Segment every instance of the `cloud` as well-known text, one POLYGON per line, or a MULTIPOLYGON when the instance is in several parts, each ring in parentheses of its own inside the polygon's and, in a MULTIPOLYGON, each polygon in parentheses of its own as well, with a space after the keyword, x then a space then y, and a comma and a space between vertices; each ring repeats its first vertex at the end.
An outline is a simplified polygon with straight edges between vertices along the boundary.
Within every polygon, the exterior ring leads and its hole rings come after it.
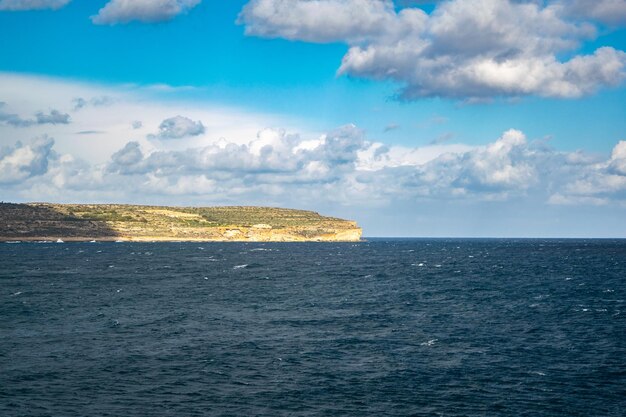
POLYGON ((66 113, 62 113, 57 110, 52 110, 47 114, 40 112, 36 113, 36 124, 70 124, 70 116, 66 113))
POLYGON ((34 140, 24 144, 17 142, 13 147, 5 148, 0 148, 0 184, 12 184, 19 183, 29 178, 42 175, 46 173, 48 169, 49 160, 55 157, 52 148, 55 141, 51 138, 45 136, 34 140))
POLYGON ((30 10, 51 9, 55 10, 63 7, 68 4, 72 0, 0 0, 0 11, 26 11, 30 10))
POLYGON ((159 133, 155 135, 149 135, 149 138, 154 139, 178 139, 186 137, 202 135, 205 131, 205 127, 200 120, 195 122, 189 118, 178 115, 164 120, 159 126, 159 133))
MULTIPOLYGON (((55 147, 60 154, 69 154, 92 163, 103 163, 116 151, 132 140, 138 141, 147 149, 158 145, 172 149, 201 146, 224 136, 233 142, 246 143, 260 130, 267 126, 283 126, 290 128, 299 123, 288 117, 197 100, 189 101, 169 92, 152 90, 150 86, 125 85, 106 85, 73 81, 65 79, 0 72, 1 101, 8 103, 0 109, 0 147, 10 145, 19 140, 23 142, 47 134, 56 138, 55 147), (147 134, 159 134, 159 125, 166 119, 179 114, 187 117, 195 122, 201 120, 206 133, 173 140, 148 140, 147 134), (35 114, 45 109, 44 115, 51 115, 51 108, 71 115, 70 124, 37 124, 35 114), (81 98, 88 103, 79 110, 69 111, 76 103, 75 98, 81 98), (76 132, 101 131, 94 141, 76 132), (137 124, 133 127, 133 121, 141 121, 141 127, 137 124)), ((185 97, 189 96, 191 92, 186 92, 185 97)))
POLYGON ((107 133, 103 131, 93 130, 82 130, 84 131, 79 131, 75 133, 78 135, 91 135, 107 133))
POLYGON ((589 20, 594 20, 610 26, 622 26, 626 25, 626 0, 563 0, 555 3, 562 8, 565 15, 572 17, 589 20))
POLYGON ((338 74, 381 80, 393 80, 402 85, 399 97, 410 100, 426 97, 444 97, 475 102, 497 97, 518 97, 531 95, 561 98, 574 98, 591 94, 604 87, 615 87, 625 79, 626 53, 610 47, 603 47, 590 54, 573 54, 584 41, 595 37, 596 29, 592 24, 570 19, 561 4, 504 0, 453 0, 439 3, 430 16, 416 6, 395 10, 392 0, 254 0, 246 4, 237 21, 245 26, 246 35, 314 42, 344 42, 350 47, 338 70, 338 74))
POLYGON ((609 170, 617 175, 621 175, 626 176, 626 141, 620 141, 613 149, 609 163, 609 170))
POLYGON ((35 122, 32 120, 23 119, 16 114, 7 113, 0 111, 0 122, 10 126, 17 127, 27 127, 33 125, 35 122))
POLYGON ((109 172, 118 172, 124 174, 130 174, 142 172, 143 168, 139 167, 139 165, 142 161, 144 157, 138 142, 128 142, 121 150, 114 153, 111 157, 111 162, 108 168, 109 172))
MULTIPOLYGON (((490 192, 507 191, 522 192, 529 188, 537 179, 538 174, 532 157, 532 153, 528 148, 526 139, 522 132, 515 130, 508 130, 497 141, 479 149, 459 155, 442 157, 434 161, 425 167, 424 174, 427 178, 431 175, 433 170, 446 174, 449 180, 443 183, 445 187, 461 194, 469 192, 490 192)), ((437 184, 441 184, 440 178, 437 184)))
POLYGON ((84 108, 89 105, 94 107, 110 105, 114 103, 114 98, 104 95, 102 96, 94 97, 87 99, 81 97, 73 98, 72 102, 74 106, 73 109, 76 111, 84 108))
POLYGON ((137 21, 147 23, 156 23, 171 20, 180 14, 187 12, 199 4, 203 0, 110 0, 104 7, 100 9, 97 15, 90 17, 94 24, 107 25, 124 24, 133 21, 137 21))
POLYGON ((85 99, 79 97, 72 100, 72 101, 74 104, 74 110, 78 110, 85 107, 88 103, 85 99))
POLYGON ((615 201, 626 203, 626 141, 620 141, 613 149, 611 156, 607 161, 603 161, 595 164, 589 165, 585 171, 580 175, 572 179, 557 193, 551 197, 550 202, 554 204, 582 204, 605 205, 615 201))
MULTIPOLYGON (((70 115, 53 109, 48 114, 41 112, 37 112, 35 115, 35 119, 25 119, 16 114, 4 112, 0 110, 0 123, 15 127, 29 127, 34 125, 55 124, 70 124, 70 115)), ((4 107, 5 103, 0 103, 0 109, 4 107)))
POLYGON ((366 140, 364 132, 351 124, 331 131, 315 140, 306 140, 282 130, 266 129, 248 144, 238 144, 222 141, 208 146, 177 151, 158 150, 146 153, 137 142, 131 142, 113 155, 106 168, 109 173, 133 178, 131 184, 167 184, 161 192, 181 193, 177 183, 186 182, 211 184, 211 190, 200 188, 197 193, 214 192, 232 198, 236 195, 249 199, 262 189, 272 189, 272 193, 306 200, 319 199, 327 201, 369 204, 384 201, 435 199, 439 200, 460 199, 472 201, 504 201, 516 198, 536 198, 552 204, 566 204, 566 198, 603 198, 626 202, 626 142, 619 142, 609 160, 599 162, 583 154, 557 152, 541 142, 529 143, 523 133, 517 130, 506 131, 501 137, 486 146, 470 147, 463 145, 434 145, 421 148, 403 148, 366 140))
POLYGON ((388 27, 394 25, 397 18, 392 2, 373 0, 337 0, 327 1, 323 0, 301 1, 279 0, 253 0, 244 7, 238 18, 238 23, 245 25, 245 31, 247 35, 294 40, 301 40, 320 43, 345 41, 356 42, 379 37, 384 34, 388 27))

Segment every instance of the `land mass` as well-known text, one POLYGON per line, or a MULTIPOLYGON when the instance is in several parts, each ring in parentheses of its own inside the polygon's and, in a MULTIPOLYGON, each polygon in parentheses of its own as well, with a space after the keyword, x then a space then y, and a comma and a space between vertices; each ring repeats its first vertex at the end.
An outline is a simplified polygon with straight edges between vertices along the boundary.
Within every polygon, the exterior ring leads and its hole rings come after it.
POLYGON ((80 241, 253 241, 360 241, 362 232, 355 222, 321 215, 312 211, 265 207, 178 207, 108 204, 64 204, 34 203, 24 204, 0 203, 0 241, 43 241, 47 240, 80 241))

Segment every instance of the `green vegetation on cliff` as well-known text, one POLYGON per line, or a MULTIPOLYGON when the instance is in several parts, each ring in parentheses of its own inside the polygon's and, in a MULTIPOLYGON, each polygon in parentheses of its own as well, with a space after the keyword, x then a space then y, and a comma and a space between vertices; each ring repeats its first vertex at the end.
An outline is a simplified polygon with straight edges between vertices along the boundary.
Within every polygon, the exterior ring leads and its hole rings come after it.
POLYGON ((107 204, 56 204, 42 203, 22 204, 0 203, 0 240, 46 240, 50 239, 77 240, 97 239, 104 240, 196 240, 277 241, 326 241, 343 240, 352 241, 360 239, 361 230, 354 222, 320 215, 311 211, 264 207, 174 207, 107 204))

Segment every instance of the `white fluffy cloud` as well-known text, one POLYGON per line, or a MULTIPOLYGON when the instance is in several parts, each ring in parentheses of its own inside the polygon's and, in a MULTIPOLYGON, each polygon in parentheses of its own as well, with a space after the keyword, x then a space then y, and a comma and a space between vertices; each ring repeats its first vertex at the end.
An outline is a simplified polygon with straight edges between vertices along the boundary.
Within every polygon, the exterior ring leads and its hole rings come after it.
POLYGON ((89 164, 67 154, 57 155, 52 149, 53 141, 45 137, 25 145, 18 144, 0 151, 0 178, 5 187, 29 196, 45 200, 45 193, 74 192, 81 196, 96 191, 122 202, 139 194, 146 198, 180 196, 208 199, 211 203, 272 201, 279 205, 320 204, 374 205, 395 203, 399 201, 507 201, 521 198, 542 201, 546 204, 626 204, 626 141, 619 142, 608 159, 600 160, 580 152, 558 152, 542 143, 528 142, 523 133, 516 130, 507 131, 498 139, 484 146, 438 145, 415 148, 401 148, 367 140, 362 130, 348 124, 314 139, 305 139, 278 129, 264 129, 256 138, 245 144, 220 140, 205 146, 176 150, 149 148, 133 140, 114 153, 105 164, 89 164))
POLYGON ((244 7, 237 22, 246 25, 245 34, 273 38, 279 37, 294 40, 302 40, 310 42, 333 42, 344 41, 355 42, 371 40, 384 36, 388 31, 396 32, 403 23, 406 30, 412 30, 412 25, 419 25, 426 20, 426 15, 419 10, 408 10, 397 15, 391 1, 367 0, 313 0, 303 1, 281 0, 253 0, 244 7))
POLYGON ((166 21, 170 20, 179 15, 187 12, 199 4, 203 0, 110 0, 92 19, 93 23, 104 25, 124 24, 133 21, 138 21, 148 23, 153 23, 166 21))
POLYGON ((13 147, 4 148, 0 148, 0 184, 18 184, 27 179, 47 173, 48 169, 49 160, 55 156, 52 147, 54 142, 51 138, 43 137, 31 141, 25 144, 18 142, 13 147))
POLYGON ((522 2, 507 0, 453 0, 439 3, 434 12, 428 15, 417 7, 409 7, 396 11, 392 0, 252 0, 242 10, 238 22, 245 25, 247 35, 315 42, 346 42, 350 47, 338 70, 340 74, 376 79, 392 79, 403 85, 401 95, 408 99, 436 96, 475 100, 501 96, 510 97, 532 95, 563 98, 573 98, 593 93, 600 88, 616 86, 625 79, 626 53, 610 47, 603 47, 588 55, 572 55, 584 41, 595 36, 595 26, 566 18, 574 13, 572 9, 556 3, 544 5, 540 2, 522 2), (573 56, 568 59, 558 58, 564 55, 573 56))
POLYGON ((159 132, 153 135, 149 135, 149 138, 154 139, 178 139, 191 136, 197 136, 205 133, 205 128, 201 121, 194 121, 186 117, 185 117, 179 115, 177 116, 165 119, 159 126, 159 132))
POLYGON ((614 148, 609 163, 609 167, 610 171, 618 175, 626 176, 626 141, 620 141, 614 148))
POLYGON ((616 200, 626 203, 626 141, 620 141, 613 149, 611 156, 608 160, 590 165, 581 175, 570 179, 563 189, 551 196, 550 202, 558 204, 608 204, 616 200))
POLYGON ((67 4, 72 0, 0 0, 0 11, 25 11, 30 10, 51 9, 55 10, 61 8, 67 4))

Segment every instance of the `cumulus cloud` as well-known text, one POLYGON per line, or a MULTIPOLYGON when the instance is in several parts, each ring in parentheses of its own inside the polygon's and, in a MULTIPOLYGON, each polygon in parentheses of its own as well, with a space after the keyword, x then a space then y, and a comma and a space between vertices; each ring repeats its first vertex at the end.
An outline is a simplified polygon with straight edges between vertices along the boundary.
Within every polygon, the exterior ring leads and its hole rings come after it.
POLYGON ((139 166, 144 158, 144 156, 140 148, 139 142, 128 142, 121 150, 114 153, 111 157, 111 162, 108 168, 109 172, 118 172, 124 174, 129 174, 142 172, 143 168, 139 166))
POLYGON ((565 186, 551 197, 550 202, 556 204, 585 204, 604 205, 615 201, 626 202, 626 141, 620 141, 613 149, 611 156, 608 160, 589 165, 581 174, 574 178, 570 178, 565 186))
POLYGON ((0 123, 15 127, 29 127, 34 125, 55 124, 70 124, 70 118, 69 114, 60 112, 60 111, 53 109, 49 113, 37 112, 34 119, 25 119, 14 113, 7 113, 1 110, 6 103, 0 103, 0 123))
MULTIPOLYGON (((279 0, 253 0, 246 5, 239 16, 238 23, 246 25, 245 31, 247 35, 251 35, 274 38, 278 37, 294 40, 302 40, 310 42, 330 42, 347 41, 356 42, 379 37, 396 25, 397 17, 392 2, 388 1, 368 0, 317 0, 301 1, 279 0)), ((423 13, 417 12, 417 19, 426 19, 423 13)))
POLYGON ((156 148, 149 143, 130 141, 115 151, 104 164, 87 163, 68 154, 56 153, 51 139, 43 138, 0 149, 0 188, 5 198, 58 201, 60 195, 68 201, 104 201, 203 204, 248 204, 314 208, 349 207, 349 213, 379 213, 380 207, 387 207, 399 216, 414 216, 417 205, 462 210, 467 204, 511 210, 521 204, 530 204, 536 214, 543 210, 569 211, 568 205, 604 206, 615 209, 626 204, 626 141, 618 142, 610 156, 603 158, 581 152, 560 152, 547 146, 544 141, 529 141, 521 131, 509 130, 487 145, 438 144, 415 148, 392 146, 368 140, 362 130, 348 124, 312 139, 278 129, 265 129, 246 144, 220 140, 208 145, 179 150, 156 148))
POLYGON ((186 117, 185 117, 179 115, 174 117, 166 119, 159 125, 159 132, 155 135, 149 135, 149 138, 154 139, 178 139, 191 136, 197 136, 202 134, 205 132, 205 128, 201 121, 194 121, 186 117))
MULTIPOLYGON (((421 148, 390 147, 366 140, 364 133, 351 124, 331 131, 315 140, 305 140, 281 130, 268 129, 260 132, 257 138, 247 144, 236 144, 223 141, 204 147, 175 151, 160 150, 145 152, 137 142, 131 142, 113 155, 106 168, 109 173, 133 178, 132 184, 170 184, 163 190, 178 190, 175 185, 181 181, 210 183, 214 191, 227 194, 252 195, 260 189, 271 189, 273 193, 286 194, 305 199, 316 198, 347 201, 391 201, 399 199, 464 199, 490 201, 532 196, 551 203, 565 204, 572 198, 613 198, 621 201, 626 198, 626 142, 621 142, 616 146, 610 159, 600 162, 579 152, 563 153, 547 147, 542 143, 528 142, 524 134, 517 130, 509 130, 495 141, 485 146, 473 147, 462 145, 434 145, 421 148), (333 195, 324 193, 330 189, 333 195)), ((208 192, 206 186, 196 191, 208 192)))
POLYGON ((24 144, 18 142, 12 147, 0 148, 0 184, 13 184, 18 183, 35 176, 40 176, 46 173, 48 169, 49 160, 55 156, 52 148, 55 141, 51 138, 45 136, 34 140, 24 144))
POLYGON ((610 171, 618 175, 626 176, 626 141, 620 141, 613 149, 609 163, 609 167, 610 171))
POLYGON ((51 9, 55 10, 60 8, 68 4, 72 0, 0 0, 0 11, 26 11, 30 10, 51 9))
POLYGON ((594 20, 610 26, 622 26, 626 25, 626 0, 562 0, 555 3, 559 6, 562 7, 564 14, 576 18, 594 20))
POLYGON ((138 21, 146 23, 153 23, 167 21, 172 19, 180 14, 187 12, 199 4, 203 0, 110 0, 104 7, 100 9, 97 15, 91 17, 94 24, 111 25, 128 23, 132 21, 138 21))
POLYGON ((314 42, 344 42, 350 46, 338 70, 339 74, 382 80, 391 79, 403 85, 399 96, 406 99, 437 96, 476 101, 494 97, 514 97, 532 95, 562 98, 574 98, 593 93, 600 88, 617 86, 625 79, 626 53, 610 47, 603 47, 588 55, 572 55, 584 41, 595 37, 596 29, 592 24, 566 18, 574 12, 566 12, 562 4, 511 0, 453 0, 439 3, 430 16, 416 6, 395 10, 392 0, 251 0, 241 11, 238 22, 245 25, 246 35, 314 42), (568 59, 559 58, 565 55, 572 56, 568 59))
POLYGON ((515 130, 508 130, 498 140, 482 148, 465 153, 438 159, 426 166, 425 175, 429 175, 433 170, 440 171, 447 171, 448 182, 444 182, 444 186, 453 190, 453 192, 464 193, 471 191, 497 191, 504 190, 523 191, 529 188, 538 179, 531 152, 528 148, 526 139, 522 132, 515 130))

